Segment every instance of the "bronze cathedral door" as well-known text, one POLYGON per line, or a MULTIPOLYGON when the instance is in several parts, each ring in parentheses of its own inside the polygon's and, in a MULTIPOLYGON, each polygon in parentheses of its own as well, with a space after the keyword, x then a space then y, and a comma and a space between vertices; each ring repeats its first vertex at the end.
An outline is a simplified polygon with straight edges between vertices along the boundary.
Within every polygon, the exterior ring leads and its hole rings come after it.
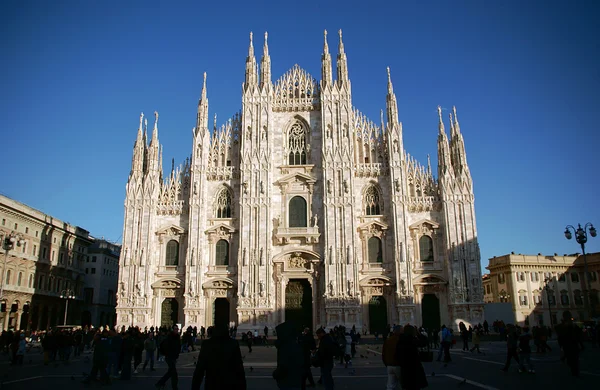
POLYGON ((178 306, 178 302, 176 298, 165 298, 162 304, 161 311, 161 326, 165 326, 169 328, 178 323, 178 312, 179 308, 178 306))
POLYGON ((312 329, 312 289, 310 283, 307 279, 291 279, 286 286, 285 295, 285 320, 294 322, 297 328, 308 327, 312 329))

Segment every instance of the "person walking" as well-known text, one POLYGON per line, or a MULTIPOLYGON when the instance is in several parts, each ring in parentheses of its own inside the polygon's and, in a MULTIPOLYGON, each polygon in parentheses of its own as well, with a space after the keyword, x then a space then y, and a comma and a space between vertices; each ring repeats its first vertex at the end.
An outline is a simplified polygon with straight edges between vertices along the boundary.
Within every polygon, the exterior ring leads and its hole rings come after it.
POLYGON ((306 390, 306 380, 308 380, 310 387, 315 387, 315 382, 311 370, 311 355, 316 349, 316 344, 314 339, 308 327, 306 327, 301 335, 299 336, 298 341, 302 349, 303 357, 303 374, 301 384, 301 390, 306 390))
POLYGON ((462 350, 465 351, 469 351, 468 340, 469 342, 469 333, 464 323, 461 321, 459 324, 460 335, 463 342, 463 346, 462 350))
POLYGON ((179 329, 177 325, 173 326, 172 331, 160 345, 161 353, 164 357, 166 363, 168 367, 168 370, 162 378, 156 383, 155 387, 160 390, 164 389, 167 380, 171 379, 172 390, 178 390, 178 375, 176 367, 176 362, 179 356, 181 349, 181 344, 180 340, 179 329))
POLYGON ((304 378, 304 360, 302 347, 297 341, 297 326, 288 320, 276 326, 276 339, 275 344, 277 351, 277 366, 273 373, 273 376, 280 390, 300 390, 302 387, 302 382, 304 378))
POLYGON ((480 344, 480 337, 481 333, 480 329, 476 329, 473 333, 472 340, 473 346, 470 350, 470 352, 474 352, 476 349, 479 355, 480 354, 482 353, 479 348, 480 344))
POLYGON ((321 372, 321 379, 325 390, 333 390, 334 386, 334 383, 332 375, 333 363, 333 359, 335 352, 338 347, 331 337, 331 336, 327 334, 323 328, 319 328, 316 333, 319 340, 319 343, 317 351, 317 359, 321 372))
POLYGON ((576 377, 578 377, 580 373, 579 360, 579 356, 580 352, 583 348, 581 328, 574 324, 570 311, 564 311, 562 317, 562 323, 557 326, 556 328, 559 346, 562 350, 564 355, 563 356, 571 370, 571 374, 576 377))
POLYGON ((515 326, 510 323, 507 327, 507 356, 505 366, 500 370, 507 373, 512 359, 513 357, 520 366, 520 364, 517 350, 518 342, 518 337, 515 326))
MULTIPOLYGON (((442 325, 441 336, 441 348, 443 349, 444 355, 444 363, 447 363, 446 364, 451 361, 450 350, 450 346, 452 345, 453 337, 452 332, 444 325, 442 325)), ((438 356, 438 360, 439 362, 439 358, 438 356)))
POLYGON ((427 387, 428 385, 424 369, 420 360, 419 353, 419 342, 416 328, 407 324, 404 328, 404 334, 400 336, 397 347, 396 354, 400 362, 401 372, 401 388, 404 390, 419 390, 427 387))
POLYGON ((155 371, 154 366, 154 357, 155 351, 157 347, 153 332, 150 332, 147 339, 144 342, 145 360, 142 369, 144 372, 149 361, 150 363, 150 371, 155 371))
POLYGON ((529 332, 529 327, 523 328, 523 333, 519 337, 519 344, 520 356, 519 354, 520 362, 520 371, 523 372, 535 373, 530 357, 531 357, 531 352, 530 341, 532 340, 532 336, 529 332))
POLYGON ((193 374, 191 390, 199 390, 205 377, 206 377, 204 390, 246 390, 246 381, 242 358, 239 343, 234 339, 229 336, 227 325, 223 324, 219 324, 214 327, 210 338, 202 342, 195 370, 193 374))
POLYGON ((387 371, 387 383, 386 390, 396 390, 401 382, 401 364, 397 351, 398 343, 404 331, 403 327, 399 326, 394 326, 392 335, 387 339, 383 345, 382 354, 382 359, 387 371))

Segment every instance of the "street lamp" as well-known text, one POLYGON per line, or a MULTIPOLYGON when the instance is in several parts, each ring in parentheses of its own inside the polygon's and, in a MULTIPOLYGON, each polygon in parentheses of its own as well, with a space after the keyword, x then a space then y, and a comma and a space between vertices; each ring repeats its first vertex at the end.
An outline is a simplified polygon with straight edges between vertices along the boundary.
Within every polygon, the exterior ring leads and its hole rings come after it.
POLYGON ((22 235, 13 231, 9 234, 3 233, 5 232, 0 232, 0 239, 2 242, 2 247, 5 251, 2 274, 2 278, 0 288, 0 298, 3 298, 3 293, 6 276, 5 275, 6 271, 7 261, 8 254, 10 250, 14 249, 15 245, 17 246, 21 246, 25 244, 25 241, 22 235))
POLYGON ((75 295, 73 291, 70 289, 66 289, 61 291, 61 293, 60 298, 66 300, 65 309, 64 322, 63 326, 67 324, 67 322, 68 304, 70 299, 75 299, 75 295))
POLYGON ((501 291, 499 294, 500 302, 508 302, 510 298, 510 294, 507 294, 506 291, 502 290, 501 291))
POLYGON ((571 225, 567 225, 564 234, 569 241, 572 237, 572 232, 575 233, 576 242, 580 244, 582 249, 584 264, 584 271, 585 275, 582 282, 582 286, 584 297, 584 305, 586 310, 589 311, 590 319, 594 319, 594 308, 590 303, 590 296, 588 288, 591 288, 591 279, 588 270, 585 248, 585 244, 588 238, 587 234, 588 230, 591 237, 596 237, 597 232, 593 225, 588 222, 582 227, 579 223, 577 230, 571 225))

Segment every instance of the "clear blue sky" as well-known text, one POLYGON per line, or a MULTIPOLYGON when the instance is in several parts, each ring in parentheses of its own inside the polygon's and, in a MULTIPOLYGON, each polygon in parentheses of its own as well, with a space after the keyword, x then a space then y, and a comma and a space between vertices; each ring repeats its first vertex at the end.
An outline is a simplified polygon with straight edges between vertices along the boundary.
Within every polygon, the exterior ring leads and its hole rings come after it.
MULTIPOLYGON (((478 230, 484 267, 489 257, 510 253, 574 253, 578 244, 563 238, 564 225, 590 221, 600 225, 598 171, 600 84, 599 7, 593 1, 409 1, 400 2, 360 1, 244 2, 57 1, 4 1, 0 15, 2 39, 0 128, 4 170, 1 193, 111 240, 121 240, 124 194, 140 112, 160 114, 159 137, 164 146, 165 169, 173 157, 178 164, 191 153, 191 134, 204 70, 207 74, 211 117, 217 112, 220 124, 239 109, 249 31, 254 31, 257 54, 262 52, 263 32, 268 30, 274 80, 297 63, 319 79, 323 29, 331 31, 329 44, 335 56, 338 29, 342 27, 355 107, 379 123, 379 110, 385 107, 386 66, 390 66, 404 132, 405 149, 425 164, 428 152, 436 164, 437 104, 447 109, 456 104, 474 181, 478 230)), ((590 240, 588 251, 600 251, 600 238, 590 240)))

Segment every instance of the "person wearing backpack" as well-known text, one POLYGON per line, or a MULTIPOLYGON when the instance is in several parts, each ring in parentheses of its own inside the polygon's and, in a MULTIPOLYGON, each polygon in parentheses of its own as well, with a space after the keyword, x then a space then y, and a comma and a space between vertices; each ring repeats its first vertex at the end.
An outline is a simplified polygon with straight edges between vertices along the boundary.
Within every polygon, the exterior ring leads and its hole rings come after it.
POLYGON ((453 337, 453 336, 450 330, 444 325, 442 325, 442 337, 441 335, 442 341, 441 341, 444 354, 444 363, 447 363, 451 361, 450 352, 450 347, 452 343, 453 337))

